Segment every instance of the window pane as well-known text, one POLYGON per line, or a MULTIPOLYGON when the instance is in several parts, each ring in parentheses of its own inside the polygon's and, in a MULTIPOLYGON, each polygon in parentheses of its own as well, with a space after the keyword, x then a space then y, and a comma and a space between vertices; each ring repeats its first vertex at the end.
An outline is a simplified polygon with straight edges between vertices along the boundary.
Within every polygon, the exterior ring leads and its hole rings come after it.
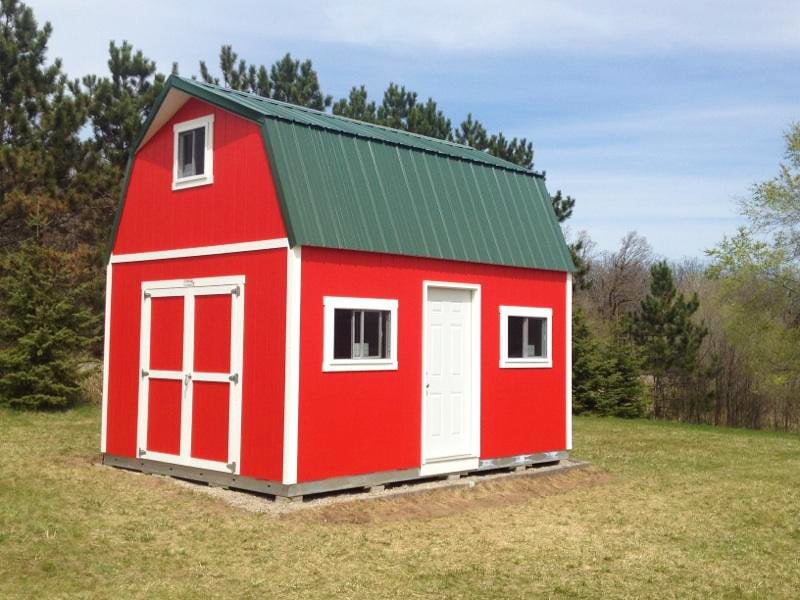
POLYGON ((334 309, 334 359, 346 359, 353 358, 352 353, 353 348, 352 341, 352 320, 354 311, 346 309, 334 309))
POLYGON ((526 357, 546 358, 547 320, 543 318, 528 318, 528 345, 526 349, 526 357))
POLYGON ((179 140, 178 173, 179 177, 185 177, 194 175, 193 154, 193 132, 191 131, 179 133, 179 140))
POLYGON ((508 335, 507 350, 509 358, 523 358, 523 329, 525 318, 522 317, 508 316, 508 335))
POLYGON ((388 316, 388 312, 380 311, 364 311, 364 344, 362 357, 377 358, 386 358, 386 346, 384 322, 388 316))
POLYGON ((200 175, 204 173, 205 143, 205 128, 203 127, 194 130, 194 175, 200 175))

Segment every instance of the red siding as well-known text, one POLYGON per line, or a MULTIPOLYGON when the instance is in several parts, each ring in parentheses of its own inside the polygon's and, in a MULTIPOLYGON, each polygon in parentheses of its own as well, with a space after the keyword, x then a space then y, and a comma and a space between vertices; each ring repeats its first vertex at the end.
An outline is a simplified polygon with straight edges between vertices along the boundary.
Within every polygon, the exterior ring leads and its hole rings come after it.
POLYGON ((136 155, 114 250, 116 254, 213 245, 286 237, 274 184, 258 125, 195 99, 190 99, 147 143, 136 155), (214 146, 213 170, 214 180, 213 184, 176 191, 172 191, 173 145, 173 124, 207 115, 215 114, 213 138, 214 146))
POLYGON ((301 356, 298 481, 415 467, 420 465, 421 407, 422 288, 424 279, 478 284, 482 286, 481 458, 491 458, 565 449, 565 355, 566 273, 304 247, 302 257, 301 356), (398 371, 322 373, 323 299, 325 295, 388 298, 398 299, 398 371), (499 369, 499 308, 502 304, 553 308, 553 369, 499 369))
MULTIPOLYGON (((139 336, 141 305, 141 281, 148 281, 234 275, 245 275, 244 358, 242 381, 241 475, 279 481, 282 476, 282 459, 284 384, 286 271, 286 249, 226 255, 118 264, 113 265, 112 285, 107 436, 107 452, 114 455, 134 457, 136 452, 136 440, 139 373, 139 336)), ((197 446, 201 455, 216 456, 221 453, 220 446, 228 441, 220 435, 197 446)), ((213 393, 208 393, 208 402, 214 404, 213 393)))

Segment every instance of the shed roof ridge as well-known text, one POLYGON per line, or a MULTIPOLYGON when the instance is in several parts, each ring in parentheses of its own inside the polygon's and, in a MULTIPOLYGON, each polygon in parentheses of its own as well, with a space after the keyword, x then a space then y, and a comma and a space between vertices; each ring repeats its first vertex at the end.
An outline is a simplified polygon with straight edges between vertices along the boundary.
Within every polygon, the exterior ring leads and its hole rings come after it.
MULTIPOLYGON (((464 160, 473 160, 492 167, 503 168, 524 174, 540 177, 544 177, 543 173, 490 154, 484 150, 477 149, 467 144, 463 144, 449 140, 432 137, 417 133, 339 115, 267 97, 251 92, 226 87, 173 74, 170 78, 175 78, 191 85, 196 85, 217 93, 251 98, 260 102, 286 108, 291 111, 298 111, 318 116, 325 120, 338 120, 405 136, 419 140, 470 151, 485 155, 486 160, 479 160, 477 155, 473 158, 460 157, 464 160)), ((383 143, 391 143, 390 141, 374 138, 357 133, 345 132, 332 127, 327 127, 323 124, 311 124, 294 120, 288 117, 280 117, 272 115, 264 115, 275 118, 284 119, 299 125, 328 129, 341 134, 347 134, 374 140, 383 143)), ((435 150, 421 148, 417 146, 409 146, 415 149, 436 152, 435 150)))

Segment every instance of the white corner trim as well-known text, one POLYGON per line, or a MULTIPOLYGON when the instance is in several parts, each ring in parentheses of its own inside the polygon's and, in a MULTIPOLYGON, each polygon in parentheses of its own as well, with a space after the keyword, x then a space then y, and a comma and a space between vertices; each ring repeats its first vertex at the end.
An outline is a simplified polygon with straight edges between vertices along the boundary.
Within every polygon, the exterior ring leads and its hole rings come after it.
POLYGON ((263 240, 217 245, 174 249, 169 250, 123 254, 111 254, 110 263, 115 264, 121 263, 149 261, 202 256, 284 248, 288 248, 288 238, 275 238, 263 240))
POLYGON ((213 183, 213 135, 214 113, 188 121, 178 123, 173 126, 173 172, 172 191, 179 190, 213 183), (178 176, 179 138, 180 133, 201 127, 205 127, 204 174, 196 175, 182 178, 178 176))
POLYGON ((282 483, 288 485, 297 483, 298 448, 299 408, 300 339, 300 325, 302 261, 300 245, 287 250, 286 293, 285 375, 284 421, 283 426, 283 458, 282 483))
POLYGON ((344 372, 398 370, 397 350, 398 346, 398 299, 328 296, 324 296, 323 301, 323 357, 322 372, 344 372), (375 358, 335 359, 333 355, 334 341, 334 312, 337 308, 342 309, 390 311, 389 358, 375 358))
POLYGON ((473 427, 471 443, 472 457, 460 457, 466 461, 479 460, 481 452, 481 406, 482 402, 481 387, 482 323, 482 301, 480 284, 423 280, 422 289, 422 321, 421 381, 420 397, 421 407, 420 473, 430 475, 461 470, 459 462, 435 461, 440 467, 426 466, 432 463, 426 459, 427 420, 426 397, 426 378, 428 355, 428 300, 430 288, 444 288, 468 290, 472 292, 471 304, 472 314, 472 338, 473 344, 471 362, 472 423, 473 427))
POLYGON ((109 369, 110 359, 111 307, 112 285, 112 264, 108 263, 106 271, 105 307, 104 322, 104 340, 103 363, 103 372, 101 414, 101 430, 100 451, 103 453, 107 452, 107 430, 108 408, 109 369))
POLYGON ((553 312, 552 308, 513 306, 499 306, 500 322, 500 353, 499 368, 552 368, 553 364, 552 355, 552 320, 553 312), (546 318, 546 356, 542 358, 508 358, 508 320, 509 316, 546 318))
POLYGON ((572 294, 573 276, 568 271, 566 279, 566 308, 565 312, 566 326, 566 353, 565 360, 566 382, 566 396, 565 400, 566 408, 566 450, 570 450, 573 448, 572 415, 572 294))

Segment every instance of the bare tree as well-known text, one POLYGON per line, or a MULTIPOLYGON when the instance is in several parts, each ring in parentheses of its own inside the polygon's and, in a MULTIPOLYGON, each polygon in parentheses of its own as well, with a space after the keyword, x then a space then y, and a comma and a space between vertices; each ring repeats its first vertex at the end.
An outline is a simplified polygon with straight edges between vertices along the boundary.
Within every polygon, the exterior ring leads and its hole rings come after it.
POLYGON ((615 252, 604 252, 592 265, 590 276, 591 286, 587 293, 591 303, 599 315, 605 320, 616 322, 623 315, 637 306, 647 293, 649 270, 654 258, 651 246, 644 237, 632 231, 622 238, 620 248, 615 252))

